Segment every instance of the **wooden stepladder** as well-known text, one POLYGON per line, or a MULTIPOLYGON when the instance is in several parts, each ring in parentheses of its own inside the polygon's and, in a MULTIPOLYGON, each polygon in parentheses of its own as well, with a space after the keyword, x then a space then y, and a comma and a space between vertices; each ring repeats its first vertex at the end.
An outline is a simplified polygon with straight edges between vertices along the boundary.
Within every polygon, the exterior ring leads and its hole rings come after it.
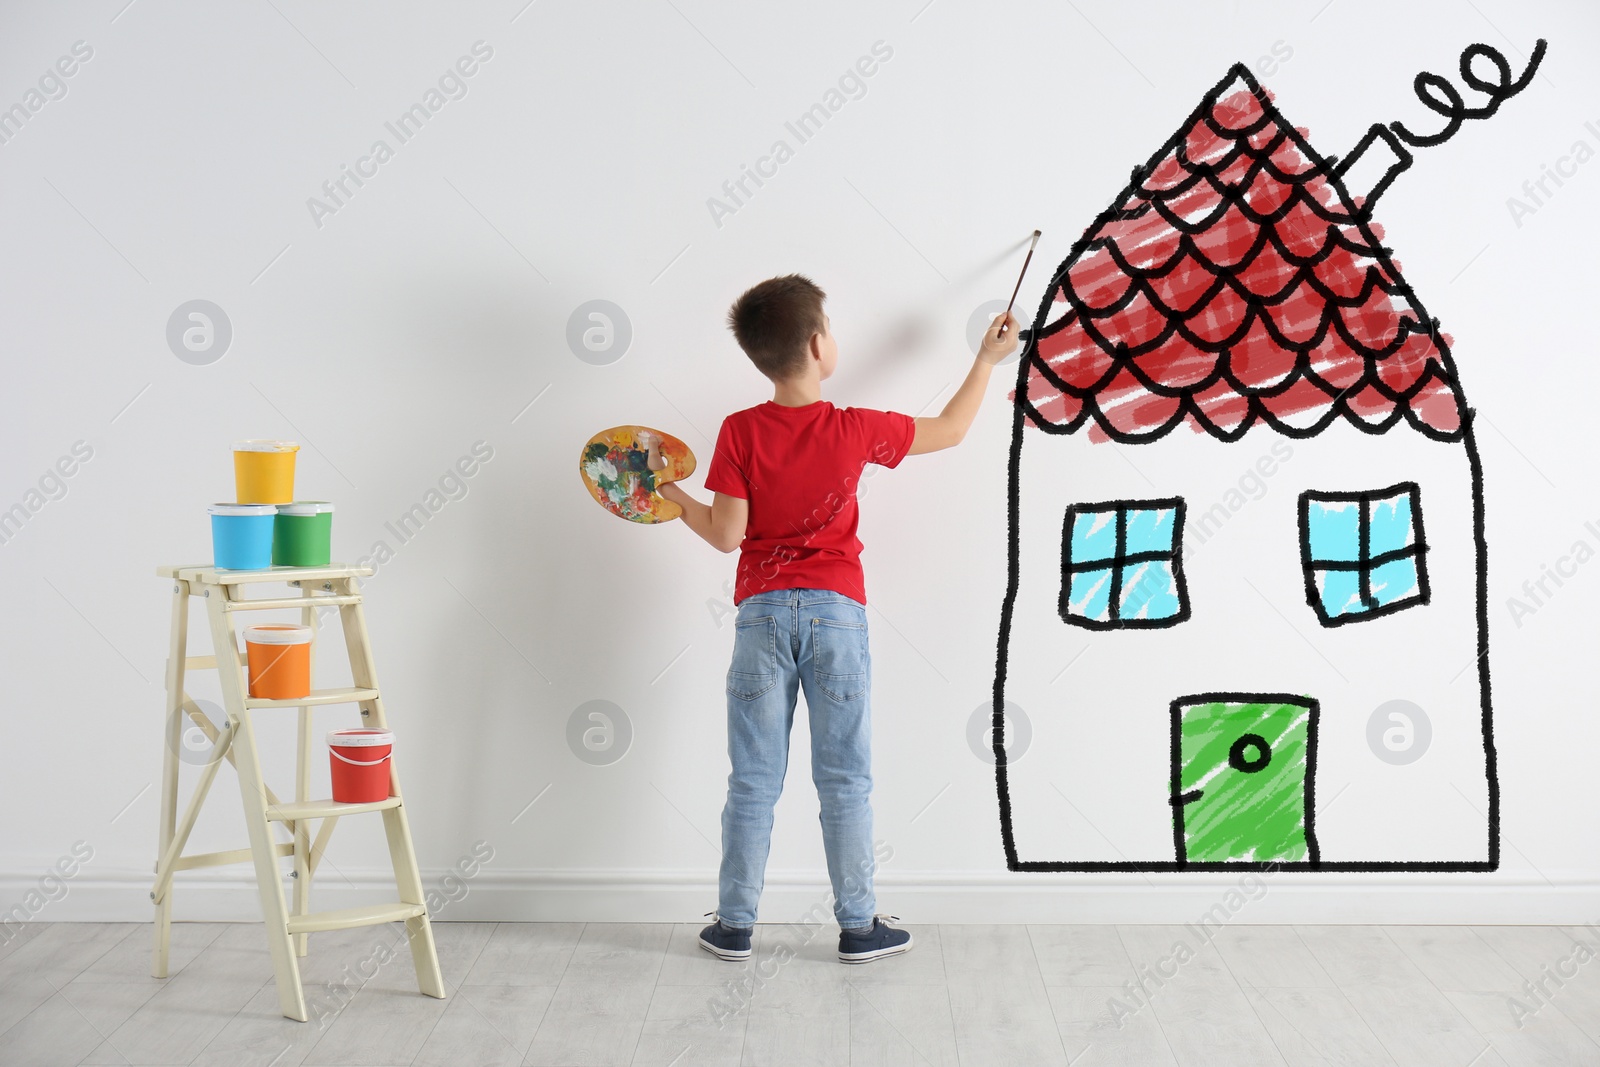
POLYGON ((231 572, 203 565, 159 567, 156 574, 173 581, 170 652, 166 675, 165 745, 158 860, 151 898, 155 905, 152 976, 167 977, 174 872, 245 861, 253 861, 282 1015, 304 1022, 308 1017, 297 958, 307 953, 309 933, 404 921, 421 993, 438 998, 446 996, 397 774, 391 759, 389 798, 371 803, 348 804, 309 798, 314 707, 349 702, 359 705, 363 726, 386 727, 357 580, 373 573, 372 567, 335 565, 231 572), (299 609, 302 623, 316 628, 318 611, 331 606, 339 610, 353 684, 283 701, 249 697, 244 660, 234 623, 236 612, 299 609), (339 817, 381 811, 399 897, 397 901, 322 912, 309 911, 311 881, 339 817), (236 768, 250 843, 247 849, 184 855, 183 849, 224 758, 236 768), (252 715, 254 711, 298 709, 297 773, 293 800, 280 800, 263 780, 252 715), (212 741, 213 749, 181 819, 178 814, 180 755, 186 715, 212 741), (184 690, 187 671, 215 668, 220 679, 226 722, 217 728, 184 690), (201 597, 206 603, 214 655, 188 655, 189 597, 201 597), (300 595, 249 599, 248 590, 273 582, 298 586, 300 595), (279 858, 293 857, 293 908, 286 904, 279 858), (293 840, 278 842, 271 824, 283 823, 293 840), (313 839, 311 821, 321 819, 313 839))

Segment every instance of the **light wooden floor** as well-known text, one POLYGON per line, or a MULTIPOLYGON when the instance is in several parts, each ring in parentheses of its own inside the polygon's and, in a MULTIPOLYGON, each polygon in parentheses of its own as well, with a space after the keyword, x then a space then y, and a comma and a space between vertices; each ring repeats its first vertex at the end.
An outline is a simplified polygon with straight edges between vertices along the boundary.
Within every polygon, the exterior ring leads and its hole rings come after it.
POLYGON ((1160 1065, 1335 1064, 1482 1067, 1600 1064, 1600 965, 1573 944, 1594 931, 1546 927, 1230 927, 1206 944, 1187 928, 1156 926, 912 926, 918 945, 910 955, 854 968, 836 963, 833 927, 760 927, 754 964, 724 964, 697 948, 694 925, 436 923, 448 1001, 418 996, 400 925, 314 935, 303 965, 308 1001, 326 1010, 324 1025, 281 1019, 259 925, 175 923, 171 978, 148 978, 149 927, 141 924, 34 924, 0 949, 0 1064, 45 1067, 52 1064, 379 1065, 807 1065, 1160 1065), (1526 981, 1543 981, 1549 999, 1534 999, 1526 981), (350 986, 342 998, 327 988, 343 974, 350 986), (1111 998, 1121 998, 1120 1027, 1107 1012, 1111 998), (1179 940, 1195 951, 1181 960, 1172 953, 1179 940), (1519 1026, 1512 997, 1528 1012, 1519 1026), (1141 978, 1147 995, 1124 986, 1141 978))

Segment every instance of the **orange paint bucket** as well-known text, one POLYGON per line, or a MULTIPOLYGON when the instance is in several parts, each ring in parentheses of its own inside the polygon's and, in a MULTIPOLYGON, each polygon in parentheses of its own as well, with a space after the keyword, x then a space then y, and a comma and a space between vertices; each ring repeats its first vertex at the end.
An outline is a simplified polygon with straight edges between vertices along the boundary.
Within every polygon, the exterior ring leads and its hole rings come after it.
POLYGON ((269 699, 293 699, 307 696, 311 692, 310 655, 313 632, 312 627, 299 625, 256 625, 244 629, 248 668, 250 697, 269 699))
POLYGON ((233 447, 237 503, 272 504, 288 503, 294 501, 294 482, 295 460, 299 445, 291 441, 257 439, 238 442, 233 447))

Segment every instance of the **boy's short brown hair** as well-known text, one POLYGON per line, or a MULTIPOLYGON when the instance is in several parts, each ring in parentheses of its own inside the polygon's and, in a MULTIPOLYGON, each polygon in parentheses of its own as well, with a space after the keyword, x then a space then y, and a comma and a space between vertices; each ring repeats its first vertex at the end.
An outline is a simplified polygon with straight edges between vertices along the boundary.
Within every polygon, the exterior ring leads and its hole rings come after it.
POLYGON ((825 332, 826 325, 822 307, 827 295, 806 276, 790 274, 760 282, 743 293, 730 308, 727 322, 739 345, 761 372, 771 380, 777 381, 797 377, 804 369, 811 335, 825 332))

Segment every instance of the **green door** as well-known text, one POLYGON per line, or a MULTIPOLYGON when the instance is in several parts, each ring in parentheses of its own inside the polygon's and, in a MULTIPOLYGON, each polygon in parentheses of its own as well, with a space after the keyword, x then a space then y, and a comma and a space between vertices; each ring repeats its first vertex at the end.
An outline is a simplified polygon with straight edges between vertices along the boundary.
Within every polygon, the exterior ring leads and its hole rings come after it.
POLYGON ((1249 861, 1317 864, 1319 858, 1313 823, 1315 752, 1318 705, 1313 699, 1280 694, 1212 694, 1179 699, 1171 705, 1175 855, 1180 865, 1249 861))

